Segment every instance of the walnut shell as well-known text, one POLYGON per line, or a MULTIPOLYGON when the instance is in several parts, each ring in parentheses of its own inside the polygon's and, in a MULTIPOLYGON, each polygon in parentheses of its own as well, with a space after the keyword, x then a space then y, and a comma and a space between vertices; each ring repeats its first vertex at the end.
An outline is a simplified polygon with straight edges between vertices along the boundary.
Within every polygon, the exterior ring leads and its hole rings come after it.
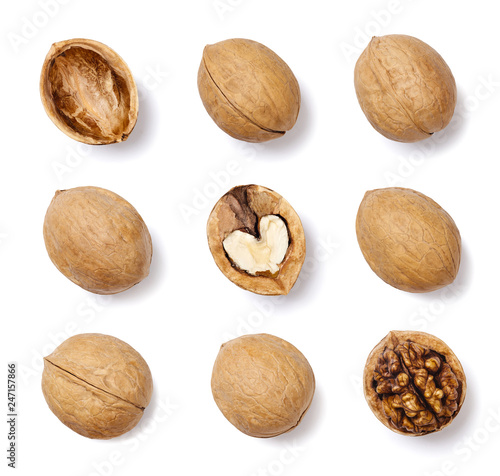
POLYGON ((294 429, 302 420, 310 405, 315 391, 315 378, 312 368, 301 352, 288 342, 275 336, 266 334, 244 335, 222 345, 214 365, 211 382, 212 393, 217 405, 226 418, 238 429, 249 436, 265 438, 276 436, 294 429))
POLYGON ((306 248, 304 232, 299 216, 291 206, 281 195, 265 187, 256 185, 246 185, 232 188, 217 202, 210 214, 207 225, 207 234, 210 251, 218 267, 227 278, 240 287, 255 293, 265 295, 281 295, 288 294, 298 277, 305 258, 306 248), (285 221, 288 232, 289 244, 283 260, 278 265, 279 270, 276 274, 262 273, 251 275, 245 270, 241 269, 233 262, 224 249, 223 243, 227 236, 236 230, 240 230, 260 240, 259 224, 262 217, 267 215, 277 215, 285 221))
POLYGON ((359 208, 356 220, 357 239, 363 255, 373 271, 385 282, 398 289, 410 292, 419 293, 434 291, 453 282, 459 270, 461 255, 461 239, 459 231, 455 223, 448 213, 430 198, 414 190, 396 187, 367 191, 359 208))
POLYGON ((391 331, 369 354, 363 376, 364 393, 368 404, 376 416, 386 427, 399 434, 413 436, 421 436, 441 430, 450 424, 460 411, 466 395, 466 378, 461 364, 456 356, 444 342, 431 334, 414 331, 391 331))
POLYGON ((198 88, 203 103, 208 113, 220 128, 234 138, 250 142, 263 142, 283 136, 296 122, 300 107, 300 89, 296 79, 288 65, 270 49, 260 43, 246 39, 229 39, 205 47, 198 74, 198 88))
POLYGON ((99 294, 114 294, 128 289, 141 281, 148 275, 152 256, 152 244, 150 234, 144 221, 132 205, 118 195, 106 189, 89 186, 57 191, 46 213, 43 230, 45 245, 50 258, 59 271, 76 284, 88 291, 99 294))
POLYGON ((119 436, 130 430, 138 423, 151 399, 153 388, 151 372, 146 362, 139 353, 126 343, 112 336, 100 334, 80 334, 69 338, 59 345, 52 354, 44 358, 44 370, 42 376, 42 390, 48 406, 61 422, 79 434, 90 438, 107 439, 119 436))
POLYGON ((130 70, 122 58, 108 46, 93 40, 85 39, 73 39, 52 44, 43 64, 40 81, 40 90, 42 102, 49 117, 60 130, 73 139, 88 144, 107 144, 125 141, 135 126, 138 114, 138 95, 136 85, 130 70))
POLYGON ((389 139, 402 142, 415 142, 430 137, 433 133, 441 130, 447 126, 453 115, 457 99, 457 93, 455 81, 450 69, 441 56, 431 47, 417 38, 404 35, 388 35, 373 38, 356 63, 354 76, 356 92, 360 106, 368 120, 376 130, 389 139))

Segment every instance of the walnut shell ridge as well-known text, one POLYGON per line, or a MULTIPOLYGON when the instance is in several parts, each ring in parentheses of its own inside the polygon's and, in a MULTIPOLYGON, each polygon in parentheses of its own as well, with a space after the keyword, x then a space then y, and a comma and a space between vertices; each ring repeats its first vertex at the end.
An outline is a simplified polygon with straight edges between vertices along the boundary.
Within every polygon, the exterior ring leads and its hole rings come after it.
POLYGON ((410 189, 394 187, 367 191, 360 205, 356 219, 356 232, 359 245, 364 257, 371 268, 383 281, 400 290, 417 293, 430 292, 441 288, 453 282, 458 274, 461 258, 461 239, 459 231, 451 216, 433 200, 421 193, 410 189))
POLYGON ((457 98, 456 84, 450 68, 439 54, 427 44, 416 38, 405 35, 387 35, 380 37, 373 37, 369 44, 357 61, 354 73, 355 89, 360 106, 371 125, 380 133, 389 139, 402 142, 416 142, 427 138, 446 127, 451 120, 455 109, 457 98))
POLYGON ((142 218, 132 205, 117 194, 102 188, 88 186, 57 191, 49 206, 44 220, 43 233, 46 248, 50 258, 59 271, 73 282, 88 291, 99 294, 115 294, 126 290, 137 284, 148 276, 152 257, 152 243, 148 229, 142 218))
POLYGON ((137 88, 133 77, 126 63, 114 50, 99 42, 88 39, 79 38, 53 43, 43 63, 40 81, 40 92, 43 105, 48 116, 59 129, 72 139, 91 145, 107 144, 125 141, 135 127, 139 109, 137 88))
POLYGON ((395 433, 408 436, 422 436, 439 431, 449 426, 460 411, 465 399, 467 387, 465 373, 459 360, 447 344, 435 336, 424 332, 414 331, 391 331, 373 348, 367 359, 363 376, 363 384, 365 399, 378 420, 395 433))
POLYGON ((214 365, 211 382, 212 391, 215 402, 225 417, 240 431, 250 436, 264 438, 273 437, 292 430, 301 422, 311 403, 315 389, 315 378, 311 367, 301 352, 285 340, 268 334, 255 334, 238 337, 222 345, 214 365))
POLYGON ((57 347, 52 354, 44 358, 44 369, 42 377, 42 390, 48 406, 60 421, 77 433, 89 438, 108 439, 122 435, 137 425, 151 399, 153 388, 153 382, 150 370, 146 362, 139 353, 126 343, 112 336, 100 334, 80 334, 69 338, 57 347))
POLYGON ((210 214, 207 223, 207 235, 209 247, 215 262, 223 274, 236 285, 248 291, 263 295, 284 295, 288 294, 298 279, 306 254, 306 244, 304 232, 300 218, 289 202, 276 192, 263 186, 253 184, 234 187, 221 197, 215 205, 210 214), (237 268, 231 261, 224 250, 223 241, 230 233, 236 230, 245 230, 250 233, 257 234, 254 230, 261 217, 266 215, 276 215, 281 217, 286 223, 289 236, 289 245, 283 261, 279 265, 279 271, 277 276, 253 276, 237 268))
POLYGON ((300 107, 300 89, 294 74, 285 62, 274 52, 260 43, 246 39, 229 39, 205 47, 198 74, 198 87, 201 98, 207 112, 221 129, 234 138, 250 142, 262 142, 281 137, 294 126, 298 116, 300 107))

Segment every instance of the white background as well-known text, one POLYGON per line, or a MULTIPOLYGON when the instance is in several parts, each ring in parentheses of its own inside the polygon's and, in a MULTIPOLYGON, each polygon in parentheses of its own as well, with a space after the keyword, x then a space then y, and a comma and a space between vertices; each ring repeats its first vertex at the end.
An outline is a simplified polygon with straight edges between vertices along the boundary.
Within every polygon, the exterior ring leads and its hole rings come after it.
MULTIPOLYGON (((492 474, 498 470, 500 411, 498 368, 498 187, 500 74, 498 16, 493 14, 494 2, 381 0, 348 2, 275 0, 107 1, 32 0, 5 4, 1 19, 1 135, 0 276, 3 361, 14 360, 19 364, 18 474, 76 475, 198 474, 237 475, 371 474, 440 475, 492 474), (134 289, 106 299, 86 292, 61 275, 47 258, 42 235, 43 218, 55 190, 84 185, 102 186, 120 194, 139 210, 150 230, 155 248, 150 276, 134 289), (64 427, 48 409, 40 388, 42 357, 71 334, 94 331, 113 335, 132 345, 148 361, 154 377, 154 397, 140 424, 128 434, 110 441, 89 440, 64 427), (460 229, 463 242, 462 266, 455 285, 423 296, 395 290, 371 272, 357 245, 354 223, 357 209, 366 190, 393 185, 413 188, 433 198, 451 214, 460 229), (392 33, 415 35, 435 48, 446 59, 457 81, 459 101, 453 122, 445 131, 417 144, 399 144, 385 139, 370 126, 358 106, 353 85, 353 64, 371 36, 392 33), (390 329, 414 329, 433 333, 449 344, 463 364, 469 383, 464 408, 451 426, 436 434, 413 439, 390 432, 373 416, 362 395, 360 379, 368 352, 390 329), (238 288, 223 276, 213 261, 206 242, 205 225, 212 206, 231 186, 256 183, 276 190, 290 202, 303 220, 308 248, 307 259, 296 287, 284 298, 258 296, 238 288), (225 420, 213 401, 210 388, 211 369, 222 341, 249 332, 269 332, 290 341, 306 355, 315 372, 318 387, 310 410, 297 430, 273 439, 256 439, 243 435, 225 420), (111 46, 127 61, 141 92, 138 124, 126 143, 98 147, 84 146, 66 137, 47 117, 40 102, 38 84, 41 65, 52 42, 78 37, 91 38, 111 46), (277 52, 293 69, 302 90, 302 107, 295 129, 272 143, 254 145, 234 140, 218 129, 202 107, 195 80, 204 45, 233 37, 253 38, 277 52)), ((0 426, 1 448, 7 447, 7 425, 0 426)), ((7 415, 5 391, 1 408, 7 415)))

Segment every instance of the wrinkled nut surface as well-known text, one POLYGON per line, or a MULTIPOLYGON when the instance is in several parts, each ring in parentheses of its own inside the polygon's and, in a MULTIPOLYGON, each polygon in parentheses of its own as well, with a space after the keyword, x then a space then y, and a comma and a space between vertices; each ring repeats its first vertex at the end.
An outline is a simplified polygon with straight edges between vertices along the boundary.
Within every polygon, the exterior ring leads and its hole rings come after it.
POLYGON ((87 39, 72 39, 53 44, 50 49, 43 64, 40 81, 40 89, 41 97, 46 113, 58 128, 74 140, 93 145, 121 142, 126 140, 136 124, 138 113, 138 97, 136 85, 129 68, 120 56, 109 47, 96 41, 87 39))
POLYGON ((88 291, 99 294, 115 294, 126 290, 143 280, 148 275, 152 256, 152 244, 150 234, 144 221, 132 205, 116 194, 108 190, 90 186, 57 191, 46 213, 43 230, 45 245, 50 258, 59 271, 76 284, 88 291))
POLYGON ((42 376, 42 391, 49 407, 59 420, 74 431, 88 438, 107 439, 119 436, 130 430, 138 423, 151 399, 153 388, 152 376, 148 365, 139 353, 126 343, 112 336, 100 334, 81 334, 69 338, 57 347, 52 354, 44 358, 44 368, 42 376))
POLYGON ((450 215, 430 198, 414 190, 396 187, 367 191, 358 210, 356 222, 357 239, 363 255, 373 271, 384 281, 397 289, 417 293, 434 291, 453 282, 459 270, 461 255, 461 239, 459 231, 450 215))
POLYGON ((213 396, 217 405, 226 418, 238 429, 249 436, 265 438, 276 436, 291 430, 299 424, 310 406, 315 390, 315 380, 312 368, 301 352, 285 340, 266 334, 254 334, 236 338, 222 345, 214 365, 211 383, 213 396))
POLYGON ((449 425, 461 409, 466 393, 466 379, 462 366, 453 352, 443 341, 432 335, 423 332, 411 331, 391 331, 372 351, 367 360, 363 376, 365 397, 372 411, 383 424, 396 433, 412 436, 420 436, 438 431, 449 425))
POLYGON ((234 138, 250 142, 263 142, 280 137, 293 127, 297 119, 300 107, 300 90, 297 80, 288 65, 270 49, 260 43, 246 39, 230 39, 205 47, 198 74, 198 88, 203 103, 208 113, 220 128, 234 138))
POLYGON ((355 88, 359 103, 368 120, 376 130, 389 139, 402 142, 416 142, 427 138, 446 127, 452 118, 457 100, 457 93, 455 81, 450 69, 441 56, 431 47, 417 38, 404 35, 388 35, 373 38, 358 60, 355 67, 355 88))
POLYGON ((210 214, 207 225, 208 243, 215 262, 224 275, 234 283, 242 288, 258 294, 269 295, 277 295, 288 294, 298 277, 305 258, 305 237, 300 219, 289 203, 279 194, 267 188, 257 185, 235 186, 219 200, 210 214))

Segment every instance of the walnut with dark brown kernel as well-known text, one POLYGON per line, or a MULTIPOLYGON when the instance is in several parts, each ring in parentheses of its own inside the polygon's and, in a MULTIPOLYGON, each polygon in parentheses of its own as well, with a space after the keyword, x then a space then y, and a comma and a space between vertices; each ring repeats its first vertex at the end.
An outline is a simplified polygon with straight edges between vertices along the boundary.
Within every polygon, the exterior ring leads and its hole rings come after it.
POLYGON ((466 381, 464 371, 457 357, 445 343, 433 335, 415 331, 392 331, 373 349, 367 360, 364 373, 364 391, 367 402, 374 413, 383 424, 396 433, 412 436, 419 436, 438 431, 449 425, 459 412, 465 398, 466 390, 466 381))
POLYGON ((305 238, 300 218, 287 201, 279 194, 267 188, 257 185, 235 186, 219 200, 210 214, 207 225, 207 233, 210 250, 217 265, 226 277, 242 288, 262 295, 278 295, 287 294, 296 282, 305 258, 305 238))

